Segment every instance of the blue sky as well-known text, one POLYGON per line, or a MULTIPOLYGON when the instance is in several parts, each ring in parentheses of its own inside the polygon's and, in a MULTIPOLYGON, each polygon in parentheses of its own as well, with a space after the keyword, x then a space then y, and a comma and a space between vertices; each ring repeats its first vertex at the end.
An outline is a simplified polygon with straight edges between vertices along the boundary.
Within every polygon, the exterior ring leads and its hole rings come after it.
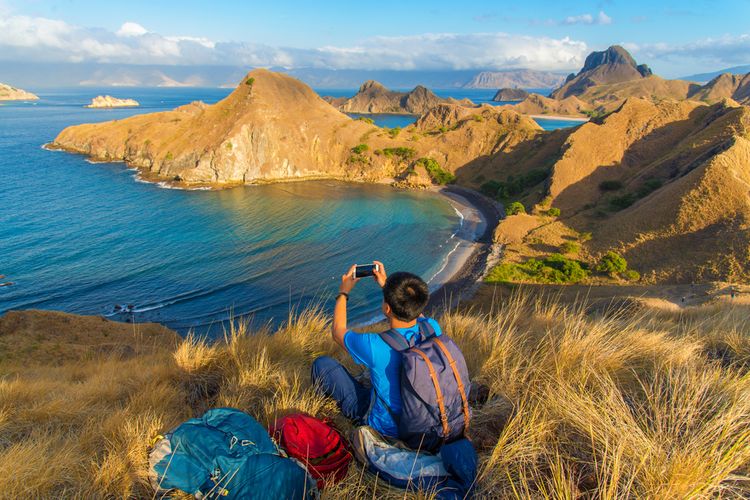
POLYGON ((578 68, 587 53, 618 42, 630 50, 640 62, 649 63, 657 73, 670 77, 750 63, 750 0, 716 1, 533 1, 418 1, 337 2, 281 1, 248 2, 222 1, 86 1, 0 0, 0 59, 42 61, 45 57, 75 61, 171 64, 218 64, 304 66, 368 69, 495 69, 520 66, 561 71, 578 68))

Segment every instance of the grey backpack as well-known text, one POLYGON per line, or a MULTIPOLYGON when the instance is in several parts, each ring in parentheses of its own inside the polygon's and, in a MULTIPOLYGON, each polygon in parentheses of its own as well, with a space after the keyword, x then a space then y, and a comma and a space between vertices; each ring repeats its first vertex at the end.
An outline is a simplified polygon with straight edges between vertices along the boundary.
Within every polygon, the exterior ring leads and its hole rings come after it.
POLYGON ((464 357, 455 342, 445 335, 437 336, 427 320, 418 321, 419 333, 409 341, 397 332, 390 330, 380 334, 381 339, 400 354, 401 360, 400 390, 402 403, 401 415, 393 415, 398 427, 399 438, 412 448, 433 451, 437 450, 445 443, 462 438, 468 431, 471 414, 468 402, 470 382, 464 357))

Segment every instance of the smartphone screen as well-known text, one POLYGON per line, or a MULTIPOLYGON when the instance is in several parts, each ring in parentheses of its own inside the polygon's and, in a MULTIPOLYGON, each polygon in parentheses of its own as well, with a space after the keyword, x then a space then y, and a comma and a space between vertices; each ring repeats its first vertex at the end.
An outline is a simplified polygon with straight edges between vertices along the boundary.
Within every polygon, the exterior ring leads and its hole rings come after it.
POLYGON ((377 268, 377 264, 370 264, 366 265, 357 265, 355 269, 355 278, 360 278, 364 277, 373 276, 374 272, 377 268))

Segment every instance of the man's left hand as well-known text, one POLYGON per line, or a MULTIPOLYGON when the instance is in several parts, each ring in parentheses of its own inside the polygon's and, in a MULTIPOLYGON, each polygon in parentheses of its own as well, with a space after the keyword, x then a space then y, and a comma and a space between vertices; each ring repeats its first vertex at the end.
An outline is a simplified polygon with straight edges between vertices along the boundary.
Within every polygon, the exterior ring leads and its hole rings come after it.
POLYGON ((339 290, 342 293, 350 293, 353 288, 360 279, 355 277, 355 271, 356 265, 353 265, 346 274, 342 275, 342 278, 339 290))

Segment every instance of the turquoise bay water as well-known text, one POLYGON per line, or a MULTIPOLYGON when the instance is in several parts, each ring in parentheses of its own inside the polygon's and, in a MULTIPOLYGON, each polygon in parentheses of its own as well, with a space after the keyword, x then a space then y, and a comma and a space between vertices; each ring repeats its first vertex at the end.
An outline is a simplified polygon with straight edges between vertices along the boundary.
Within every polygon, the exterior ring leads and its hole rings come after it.
MULTIPOLYGON (((0 107, 0 270, 14 286, 0 287, 0 314, 11 309, 52 309, 84 314, 101 314, 125 321, 131 314, 114 314, 114 306, 133 304, 135 321, 157 321, 184 332, 190 329, 215 332, 226 317, 250 315, 256 324, 285 321, 291 307, 308 304, 335 293, 341 274, 352 264, 381 259, 390 270, 410 270, 428 278, 440 269, 446 256, 455 246, 451 239, 461 220, 445 198, 430 193, 398 191, 386 186, 354 185, 325 181, 244 187, 221 191, 186 191, 161 188, 153 184, 136 182, 135 173, 122 164, 91 164, 83 156, 45 150, 40 147, 67 125, 120 118, 139 113, 168 109, 198 99, 214 103, 230 91, 220 89, 76 89, 42 94, 38 103, 7 103, 0 107), (81 107, 100 92, 138 99, 143 104, 139 109, 91 110, 81 107)), ((350 314, 355 321, 369 320, 379 309, 378 290, 372 280, 363 281, 352 296, 350 314)))

